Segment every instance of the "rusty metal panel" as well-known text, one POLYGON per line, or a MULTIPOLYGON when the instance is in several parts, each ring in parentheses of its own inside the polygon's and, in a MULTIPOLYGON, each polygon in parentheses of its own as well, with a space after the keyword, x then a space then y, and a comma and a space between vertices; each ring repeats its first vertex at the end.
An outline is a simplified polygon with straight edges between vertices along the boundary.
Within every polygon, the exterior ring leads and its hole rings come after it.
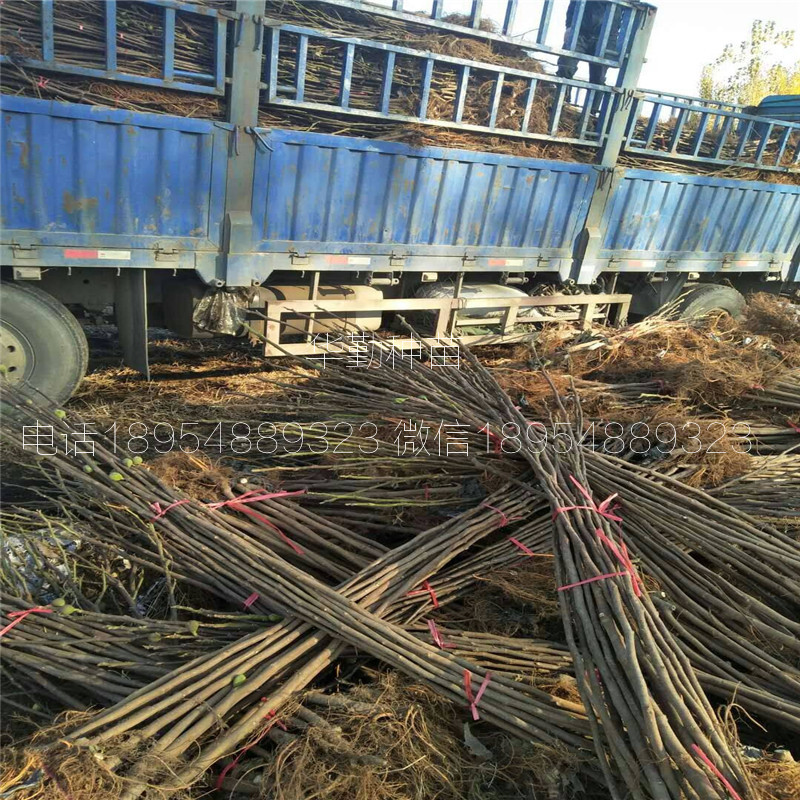
POLYGON ((399 143, 280 130, 259 129, 264 143, 257 154, 253 200, 254 236, 256 250, 343 253, 393 253, 435 255, 571 257, 596 181, 596 171, 588 165, 430 147, 415 148, 399 143))
POLYGON ((800 186, 785 185, 632 169, 626 170, 612 197, 603 223, 604 237, 600 257, 690 260, 741 260, 750 256, 760 261, 788 261, 800 245, 800 186))
POLYGON ((1 145, 0 155, 3 243, 17 239, 21 233, 43 246, 142 248, 167 245, 180 249, 207 250, 217 248, 224 197, 225 139, 229 134, 210 122, 149 114, 140 114, 79 105, 3 96, 0 129, 1 145))

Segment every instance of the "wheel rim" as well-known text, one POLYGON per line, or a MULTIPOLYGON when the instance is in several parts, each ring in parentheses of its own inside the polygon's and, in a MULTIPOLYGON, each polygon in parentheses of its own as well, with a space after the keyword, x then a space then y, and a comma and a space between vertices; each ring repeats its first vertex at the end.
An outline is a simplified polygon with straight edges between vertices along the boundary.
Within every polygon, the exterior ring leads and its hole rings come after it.
POLYGON ((17 383, 26 380, 32 371, 34 362, 33 350, 29 341, 21 332, 4 321, 0 326, 0 372, 10 383, 17 383))

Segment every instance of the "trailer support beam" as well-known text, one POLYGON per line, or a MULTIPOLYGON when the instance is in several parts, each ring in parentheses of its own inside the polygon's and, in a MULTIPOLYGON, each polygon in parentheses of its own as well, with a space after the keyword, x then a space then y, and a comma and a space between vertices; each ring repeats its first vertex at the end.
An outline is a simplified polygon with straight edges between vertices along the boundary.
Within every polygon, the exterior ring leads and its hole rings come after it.
POLYGON ((142 373, 146 380, 150 379, 147 330, 147 303, 146 270, 142 268, 122 269, 116 279, 115 294, 115 308, 119 339, 123 355, 124 364, 142 373))
POLYGON ((262 17, 265 11, 265 0, 237 0, 236 11, 240 16, 241 34, 237 38, 232 57, 232 72, 228 100, 228 120, 234 127, 227 167, 225 215, 223 251, 226 257, 218 263, 223 272, 217 279, 227 280, 227 256, 231 253, 246 253, 252 249, 252 191, 257 143, 256 137, 244 132, 258 125, 258 109, 262 68, 263 34, 262 17))
POLYGON ((577 240, 571 278, 581 285, 587 285, 595 279, 598 271, 597 259, 602 243, 603 222, 609 198, 613 196, 613 189, 622 178, 622 171, 617 166, 628 124, 635 124, 631 119, 631 106, 635 101, 635 96, 655 18, 655 9, 645 5, 637 13, 631 24, 635 27, 631 49, 627 60, 620 71, 615 92, 606 111, 607 116, 606 136, 597 155, 597 160, 600 176, 588 208, 585 225, 577 240))

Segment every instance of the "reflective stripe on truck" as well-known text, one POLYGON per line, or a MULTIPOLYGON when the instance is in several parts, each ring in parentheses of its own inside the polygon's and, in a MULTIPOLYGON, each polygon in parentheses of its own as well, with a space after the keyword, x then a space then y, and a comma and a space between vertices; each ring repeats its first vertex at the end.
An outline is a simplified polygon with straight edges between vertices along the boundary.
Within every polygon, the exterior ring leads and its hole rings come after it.
POLYGON ((96 250, 86 249, 76 249, 64 248, 63 253, 64 258, 77 259, 114 260, 118 260, 131 261, 131 250, 116 250, 100 249, 96 250))

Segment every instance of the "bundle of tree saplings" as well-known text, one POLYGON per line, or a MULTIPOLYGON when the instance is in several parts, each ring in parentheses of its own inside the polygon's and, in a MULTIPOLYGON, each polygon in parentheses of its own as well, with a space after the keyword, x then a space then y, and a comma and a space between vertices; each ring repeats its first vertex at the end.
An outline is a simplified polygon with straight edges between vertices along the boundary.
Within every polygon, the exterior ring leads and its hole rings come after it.
MULTIPOLYGON (((399 398, 406 417, 464 424, 475 442, 485 439, 496 446, 471 462, 477 471, 502 471, 508 484, 471 509, 383 554, 336 590, 304 570, 326 572, 315 551, 326 547, 307 532, 319 523, 307 521, 289 536, 280 527, 293 516, 280 508, 294 499, 249 495, 265 522, 240 511, 249 505, 237 492, 213 509, 173 494, 146 471, 128 466, 102 447, 83 464, 65 456, 42 459, 39 468, 82 510, 97 505, 115 522, 98 535, 97 546, 125 549, 154 571, 165 569, 152 535, 154 529, 177 579, 190 579, 232 602, 243 602, 243 586, 252 587, 252 608, 295 616, 187 668, 181 668, 71 733, 73 738, 104 746, 122 735, 135 758, 116 753, 114 768, 132 782, 130 792, 140 792, 157 764, 180 762, 174 785, 195 780, 222 755, 263 732, 266 712, 253 699, 264 696, 268 713, 313 678, 349 645, 402 670, 516 735, 587 751, 589 726, 579 707, 556 702, 546 693, 525 692, 455 656, 435 640, 424 649, 388 618, 410 593, 435 606, 437 588, 459 554, 485 543, 488 559, 528 555, 508 539, 525 528, 535 537, 542 490, 556 515, 555 559, 565 626, 576 663, 576 677, 607 783, 641 797, 657 796, 654 785, 696 796, 724 796, 726 780, 741 797, 757 795, 699 687, 716 678, 715 694, 724 696, 742 682, 752 689, 747 701, 777 719, 775 699, 791 705, 792 673, 763 679, 764 665, 753 656, 750 636, 780 645, 797 632, 790 618, 795 600, 797 544, 720 503, 712 504, 708 524, 697 509, 709 505, 706 493, 692 493, 597 454, 580 460, 577 448, 562 454, 535 431, 511 449, 502 427, 513 420, 522 432, 534 427, 468 352, 460 370, 434 370, 423 361, 399 362, 394 370, 356 371, 334 366, 321 371, 302 391, 366 419, 397 421, 399 398), (711 629, 695 605, 713 583, 713 611, 723 603, 756 609, 753 632, 741 631, 742 615, 724 614, 711 629), (776 568, 775 586, 754 573, 753 559, 764 557, 776 568), (669 607, 673 595, 691 600, 686 621, 669 607), (623 489, 622 510, 593 499, 623 489), (498 691, 516 709, 511 718, 496 704, 498 691), (188 691, 204 705, 169 696, 176 689, 188 691), (213 728, 220 717, 230 725, 221 736, 213 728), (650 590, 644 579, 655 579, 664 595, 650 590), (727 650, 735 655, 734 663, 722 663, 727 650), (158 743, 141 747, 158 733, 158 743)), ((48 422, 68 432, 81 421, 52 415, 12 397, 17 416, 48 422)), ((763 657, 779 669, 792 658, 770 652, 763 657)), ((12 445, 19 435, 17 419, 2 431, 12 445)), ((352 545, 349 560, 367 544, 352 545)))
POLYGON ((4 689, 3 700, 12 709, 27 713, 31 695, 40 697, 42 708, 53 700, 57 709, 84 710, 95 704, 110 705, 123 700, 134 691, 201 655, 218 650, 268 622, 267 618, 246 614, 195 614, 195 619, 178 622, 81 611, 59 597, 44 608, 4 594, 0 599, 0 611, 4 617, 21 622, 4 633, 0 661, 9 692, 4 689))
MULTIPOLYGON (((731 480, 713 489, 711 493, 729 505, 735 507, 756 519, 762 520, 781 527, 785 526, 800 530, 800 456, 796 451, 779 456, 759 458, 755 468, 746 474, 731 480)), ((796 436, 797 444, 800 444, 800 438, 796 436)))
MULTIPOLYGON (((716 667, 718 679, 731 687, 731 657, 740 671, 735 679, 752 686, 754 681, 769 698, 753 711, 776 715, 785 722, 797 699, 796 641, 797 583, 798 545, 789 537, 720 502, 713 502, 705 492, 687 491, 686 486, 629 465, 610 456, 592 453, 587 457, 591 476, 609 496, 621 486, 630 487, 626 496, 629 503, 647 503, 647 508, 637 505, 632 524, 655 525, 669 548, 681 544, 672 558, 684 560, 686 585, 680 590, 691 588, 699 608, 708 613, 703 584, 693 584, 694 576, 712 564, 716 591, 726 598, 719 603, 728 610, 716 618, 716 626, 722 626, 727 634, 714 639, 715 645, 727 652, 730 640, 748 639, 747 654, 740 660, 727 654, 716 667), (734 609, 756 609, 764 633, 748 634, 742 618, 731 618, 734 609), (776 682, 762 680, 761 671, 775 664, 782 677, 776 682), (763 635, 773 642, 769 655, 762 655, 763 635), (713 509, 713 515, 699 517, 697 508, 713 509), (766 574, 760 565, 767 561, 776 571, 766 574)), ((409 417, 430 415, 430 404, 439 409, 438 415, 463 420, 477 413, 474 426, 493 431, 498 440, 506 422, 516 419, 519 431, 530 425, 508 401, 504 414, 482 399, 498 397, 498 388, 491 386, 491 377, 481 369, 485 391, 475 390, 472 408, 458 405, 454 389, 436 395, 429 381, 438 371, 414 367, 391 374, 392 387, 402 395, 409 417)), ((363 378, 333 371, 322 376, 319 383, 332 403, 346 403, 352 411, 362 406, 364 413, 379 413, 386 379, 378 370, 368 376, 375 389, 369 401, 364 394, 363 378)), ((631 544, 651 575, 657 578, 664 568, 666 550, 651 559, 648 554, 654 540, 652 533, 633 528, 630 536, 638 536, 631 544)), ((792 484, 779 481, 772 490, 788 506, 793 499, 792 484)), ((508 440, 500 446, 499 458, 507 461, 520 457, 525 450, 513 456, 514 442, 508 440)), ((437 379, 440 384, 456 376, 460 382, 479 380, 464 369, 437 379)), ((313 392, 317 383, 311 382, 302 391, 313 392)), ((522 443, 530 445, 532 437, 523 437, 522 443)), ((458 385, 458 391, 469 392, 469 387, 458 385)))
POLYGON ((767 406, 774 407, 793 417, 800 417, 800 368, 786 374, 777 376, 774 380, 767 381, 763 384, 755 384, 751 386, 752 391, 745 395, 746 399, 757 402, 761 406, 767 406))
MULTIPOLYGON (((728 595, 727 603, 735 607, 748 607, 751 603, 765 606, 759 625, 778 645, 792 638, 796 625, 791 618, 791 598, 796 597, 796 587, 792 574, 796 568, 797 544, 769 529, 763 530, 733 510, 723 507, 717 509, 719 531, 731 529, 743 538, 739 542, 734 534, 728 547, 723 549, 711 562, 722 569, 723 575, 738 576, 739 571, 751 580, 745 584, 750 597, 743 598, 738 587, 728 580, 722 582, 722 592, 728 595), (743 545, 754 554, 758 551, 783 550, 789 559, 778 570, 783 575, 778 586, 770 586, 770 581, 762 574, 757 586, 752 584, 752 567, 743 559, 723 565, 721 559, 743 545)), ((398 392, 412 415, 430 413, 429 403, 455 418, 472 419, 484 429, 488 426, 483 420, 495 418, 498 432, 503 420, 514 419, 515 408, 506 400, 504 413, 499 414, 491 401, 501 397, 487 376, 478 371, 466 376, 462 373, 434 378, 434 370, 410 369, 392 373, 391 382, 394 392, 398 392), (460 395, 472 394, 474 402, 472 408, 459 404, 460 395), (447 392, 440 390, 443 385, 447 385, 447 392)), ((332 369, 331 374, 324 374, 319 382, 332 402, 347 402, 350 409, 369 406, 373 414, 390 398, 386 377, 379 374, 366 377, 374 387, 369 400, 364 392, 365 377, 348 375, 332 369)), ((757 711, 788 723, 791 719, 793 677, 792 654, 787 652, 781 664, 787 666, 787 675, 776 683, 766 680, 759 681, 763 694, 749 698, 757 711)), ((707 683, 732 699, 735 695, 739 675, 745 675, 752 670, 755 678, 769 664, 772 654, 759 664, 744 656, 738 662, 739 673, 717 659, 708 667, 702 653, 698 658, 698 667, 717 673, 707 683)), ((684 499, 681 488, 670 491, 668 500, 675 508, 675 518, 667 517, 671 526, 685 526, 686 510, 696 514, 696 506, 703 501, 692 497, 684 499)), ((738 651, 740 643, 736 641, 742 621, 729 619, 719 622, 716 633, 718 648, 738 651)), ((650 563, 654 564, 652 574, 660 575, 657 565, 666 563, 684 549, 667 536, 665 547, 650 563)), ((682 656, 674 654, 678 651, 678 642, 673 639, 671 674, 681 675, 677 665, 684 669, 687 662, 682 656)), ((700 724, 711 725, 707 734, 717 736, 709 716, 707 703, 695 707, 702 716, 700 724)), ((643 561, 651 552, 642 545, 638 552, 631 541, 631 558, 636 557, 643 561)), ((696 566, 690 564, 682 578, 690 581, 703 564, 698 560, 696 566)), ((691 741, 683 750, 695 754, 695 764, 706 764, 690 745, 695 744, 702 750, 701 743, 691 741)), ((570 483, 574 495, 569 503, 564 499, 561 505, 574 506, 581 497, 576 486, 570 483)), ((592 456, 599 461, 598 474, 602 475, 610 459, 592 456)), ((630 486, 632 478, 630 474, 621 474, 617 485, 630 486)), ((676 625, 679 635, 684 634, 689 642, 696 638, 690 628, 683 630, 676 625)), ((760 630, 747 645, 751 652, 758 647, 760 630)), ((613 567, 616 556, 612 550, 602 566, 613 567)), ((722 754, 729 757, 731 750, 718 738, 722 754)), ((604 535, 621 554, 620 546, 604 531, 604 535)), ((731 769, 741 777, 742 771, 732 762, 731 769)), ((664 501, 655 500, 662 517, 664 501)), ((696 538, 706 534, 701 525, 696 538)), ((528 423, 518 418, 521 430, 528 423)), ((709 549, 698 547, 698 556, 709 549)), ((306 391, 315 391, 314 382, 306 391)), ((578 505, 585 505, 588 501, 584 498, 578 505)), ((653 487, 647 486, 645 491, 653 491, 653 487)))
MULTIPOLYGON (((481 506, 420 536, 378 560, 336 592, 287 563, 262 542, 242 536, 231 525, 228 532, 210 510, 163 495, 169 491, 141 472, 121 464, 106 448, 97 447, 91 473, 57 456, 42 465, 48 472, 90 485, 85 497, 103 498, 110 514, 132 517, 132 512, 149 515, 149 498, 155 489, 160 490, 161 502, 174 508, 162 518, 160 537, 173 563, 185 569, 184 560, 197 564, 191 570, 219 574, 221 593, 230 598, 228 585, 248 586, 257 597, 250 605, 259 611, 265 603, 293 617, 208 658, 179 669, 69 734, 71 740, 98 745, 128 734, 125 745, 138 753, 130 764, 120 754, 116 765, 131 782, 126 796, 140 796, 156 765, 172 762, 191 749, 191 758, 163 788, 178 787, 198 779, 214 762, 265 726, 265 712, 277 707, 334 660, 344 641, 423 681, 456 702, 469 704, 477 714, 476 693, 480 692, 480 715, 497 726, 545 744, 567 744, 580 750, 586 747, 588 727, 579 706, 501 677, 492 678, 476 666, 419 640, 378 616, 396 599, 416 590, 460 552, 497 529, 498 517, 495 509, 481 506), (233 710, 240 713, 227 729, 197 752, 197 741, 233 710), (142 752, 142 745, 158 733, 158 739, 142 752), (253 704, 254 694, 267 700, 253 704), (220 575, 219 562, 227 564, 220 575)), ((518 490, 489 498, 511 517, 525 513, 527 493, 518 490)), ((30 413, 70 431, 69 419, 49 416, 17 399, 14 403, 18 414, 30 413)), ((146 537, 142 545, 127 545, 142 560, 150 539, 146 537)))

